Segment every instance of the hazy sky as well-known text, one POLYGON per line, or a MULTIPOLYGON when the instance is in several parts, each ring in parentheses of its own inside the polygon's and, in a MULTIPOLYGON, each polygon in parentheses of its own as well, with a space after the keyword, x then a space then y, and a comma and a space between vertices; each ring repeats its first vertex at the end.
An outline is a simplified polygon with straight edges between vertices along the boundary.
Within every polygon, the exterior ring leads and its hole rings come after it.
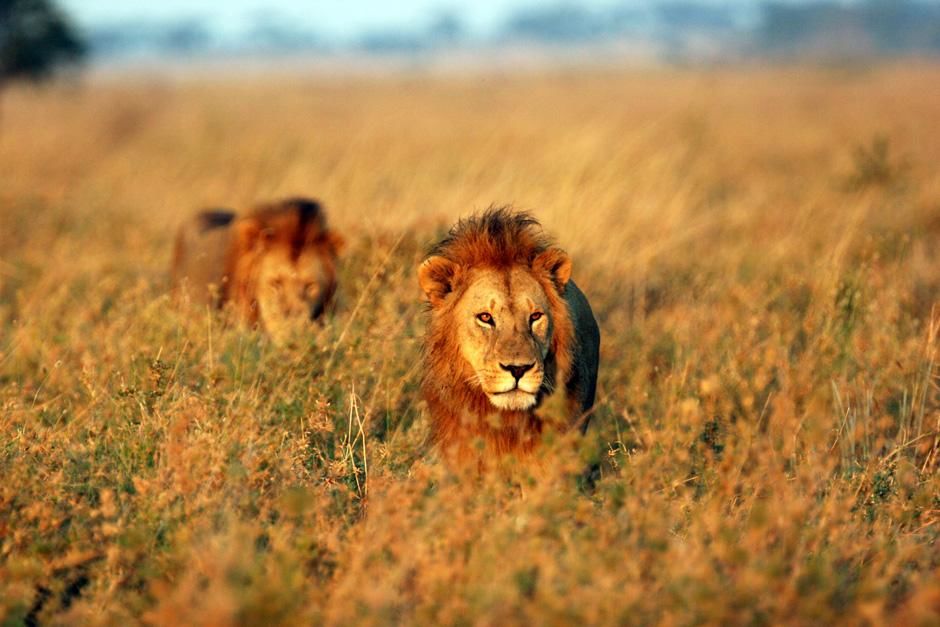
MULTIPOLYGON (((436 17, 446 13, 459 15, 467 29, 476 34, 486 34, 493 31, 513 11, 526 7, 573 3, 592 8, 631 5, 638 7, 654 5, 665 0, 473 0, 469 1, 453 0, 153 0, 146 2, 135 0, 56 0, 81 24, 87 26, 131 20, 170 20, 190 17, 213 21, 218 32, 236 33, 246 29, 259 15, 272 14, 329 37, 350 37, 371 29, 420 29, 436 17)), ((705 4, 736 6, 747 17, 756 11, 764 0, 696 0, 705 4)), ((799 3, 806 0, 776 0, 789 3, 799 3)), ((839 0, 846 3, 854 3, 860 0, 839 0)))
MULTIPOLYGON (((164 19, 190 16, 219 20, 226 30, 238 30, 247 19, 272 10, 325 34, 335 36, 348 36, 370 28, 395 27, 417 27, 427 23, 433 17, 449 10, 462 16, 468 28, 475 30, 486 30, 499 23, 511 9, 534 4, 533 0, 475 0, 471 2, 458 2, 450 0, 166 0, 144 2, 121 0, 58 0, 80 24, 87 25, 131 19, 164 19)), ((587 6, 608 6, 615 3, 610 0, 585 0, 581 3, 587 6)))

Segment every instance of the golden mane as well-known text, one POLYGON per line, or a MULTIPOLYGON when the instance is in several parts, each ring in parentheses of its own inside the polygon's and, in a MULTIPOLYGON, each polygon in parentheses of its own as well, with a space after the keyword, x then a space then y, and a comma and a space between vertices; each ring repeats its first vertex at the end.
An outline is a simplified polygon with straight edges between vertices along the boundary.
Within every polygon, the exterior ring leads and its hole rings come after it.
POLYGON ((450 230, 447 236, 429 251, 429 256, 437 255, 448 259, 463 267, 477 267, 486 266, 502 269, 518 265, 530 265, 538 255, 550 248, 553 242, 542 230, 538 221, 527 212, 514 211, 509 207, 490 207, 481 214, 459 220, 450 230))
POLYGON ((270 247, 287 247, 292 259, 296 259, 304 249, 327 245, 327 228, 325 215, 320 204, 314 200, 302 198, 291 198, 283 201, 259 206, 246 216, 248 220, 243 222, 238 230, 238 239, 230 254, 228 270, 232 271, 239 256, 245 254, 245 249, 254 245, 258 237, 264 237, 270 247))

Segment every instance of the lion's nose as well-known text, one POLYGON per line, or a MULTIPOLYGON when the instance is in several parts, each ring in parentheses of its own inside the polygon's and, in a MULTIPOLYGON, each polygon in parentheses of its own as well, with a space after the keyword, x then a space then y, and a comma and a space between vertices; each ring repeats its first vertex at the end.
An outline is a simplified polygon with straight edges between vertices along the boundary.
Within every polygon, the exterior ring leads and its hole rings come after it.
POLYGON ((535 364, 534 363, 524 364, 505 365, 500 362, 500 367, 504 370, 510 372, 517 382, 524 376, 524 374, 533 368, 535 364))

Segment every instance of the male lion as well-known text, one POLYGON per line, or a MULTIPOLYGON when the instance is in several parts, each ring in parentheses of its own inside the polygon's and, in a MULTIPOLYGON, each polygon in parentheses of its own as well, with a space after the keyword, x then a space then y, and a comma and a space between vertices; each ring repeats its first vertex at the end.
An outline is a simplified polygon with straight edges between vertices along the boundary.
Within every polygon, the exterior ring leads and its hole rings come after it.
POLYGON ((536 446, 545 425, 554 421, 535 411, 552 393, 564 391, 562 424, 551 425, 565 429, 580 425, 583 433, 594 401, 599 357, 600 333, 588 301, 571 279, 571 261, 565 252, 551 244, 534 217, 500 207, 458 222, 443 241, 437 244, 418 269, 419 282, 430 304, 430 318, 426 337, 423 394, 430 408, 433 440, 443 453, 460 462, 497 458, 508 453, 525 455, 536 446))
POLYGON ((305 198, 292 198, 258 207, 240 218, 230 210, 209 210, 200 212, 180 227, 173 256, 172 281, 176 289, 188 289, 190 295, 220 308, 230 302, 240 318, 251 324, 259 324, 276 339, 305 322, 318 318, 330 305, 336 289, 336 260, 343 245, 342 237, 327 228, 325 215, 319 203, 305 198))

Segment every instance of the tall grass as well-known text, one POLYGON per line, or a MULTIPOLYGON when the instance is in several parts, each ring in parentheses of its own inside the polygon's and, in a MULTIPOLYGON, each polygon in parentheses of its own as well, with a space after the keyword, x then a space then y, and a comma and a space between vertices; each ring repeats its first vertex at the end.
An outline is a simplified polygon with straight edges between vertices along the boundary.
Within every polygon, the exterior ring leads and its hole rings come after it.
POLYGON ((8 94, 0 147, 0 615, 6 623, 305 624, 393 623, 936 624, 940 619, 940 365, 940 175, 940 69, 892 66, 853 73, 825 70, 662 71, 378 80, 124 81, 8 94), (424 314, 414 272, 423 251, 454 218, 493 203, 531 209, 575 259, 575 279, 592 301, 603 335, 598 407, 586 439, 555 438, 543 447, 548 477, 455 477, 439 464, 426 444, 427 418, 417 389, 424 314), (351 246, 342 263, 340 304, 334 318, 282 348, 216 314, 178 310, 166 294, 166 274, 174 225, 197 206, 237 206, 296 192, 320 197, 351 246), (579 480, 582 467, 600 461, 602 474, 592 489, 579 480))

